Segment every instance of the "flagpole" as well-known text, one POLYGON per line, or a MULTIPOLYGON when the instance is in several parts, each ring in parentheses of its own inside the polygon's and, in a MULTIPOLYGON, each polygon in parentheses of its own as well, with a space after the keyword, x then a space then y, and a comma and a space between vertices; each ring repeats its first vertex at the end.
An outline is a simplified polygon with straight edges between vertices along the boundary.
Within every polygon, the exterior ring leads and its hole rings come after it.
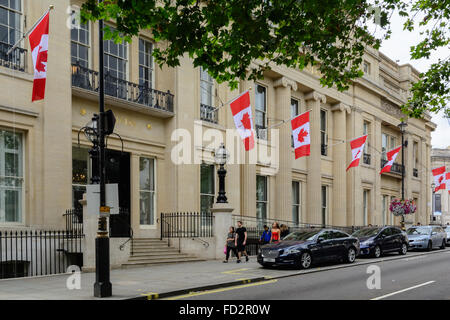
POLYGON ((270 129, 275 127, 280 126, 291 121, 299 116, 311 111, 312 111, 312 109, 308 109, 308 110, 298 115, 294 115, 296 116, 289 118, 291 119, 283 120, 279 119, 281 120, 276 119, 279 121, 281 121, 281 123, 275 124, 271 126, 270 126, 266 129, 270 129))
POLYGON ((218 110, 224 106, 229 104, 232 103, 232 102, 240 97, 248 91, 251 91, 252 89, 250 86, 247 90, 240 94, 238 96, 231 99, 226 102, 221 104, 221 106, 214 108, 213 107, 213 111, 217 111, 218 110))
POLYGON ((6 55, 8 55, 18 46, 20 42, 26 38, 34 29, 42 20, 50 11, 50 10, 54 9, 54 5, 50 5, 49 8, 36 22, 14 45, 7 51, 6 55))

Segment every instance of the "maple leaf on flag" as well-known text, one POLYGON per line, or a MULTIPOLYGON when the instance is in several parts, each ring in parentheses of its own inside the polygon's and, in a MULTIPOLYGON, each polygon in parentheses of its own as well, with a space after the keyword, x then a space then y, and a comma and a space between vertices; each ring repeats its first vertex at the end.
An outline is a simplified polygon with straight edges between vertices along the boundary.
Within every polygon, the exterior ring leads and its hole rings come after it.
POLYGON ((443 180, 443 176, 442 175, 439 179, 439 183, 441 184, 443 180))
POLYGON ((298 140, 300 143, 304 142, 304 138, 307 136, 308 136, 308 132, 306 131, 303 128, 299 131, 298 136, 298 140))
POLYGON ((36 62, 36 70, 40 72, 44 72, 47 70, 45 70, 46 64, 45 66, 44 62, 47 63, 48 51, 41 51, 42 47, 40 46, 38 50, 38 52, 36 62))
POLYGON ((249 116, 248 112, 244 114, 241 120, 241 122, 245 129, 249 129, 249 130, 251 129, 251 125, 250 116, 249 116))
POLYGON ((361 149, 360 149, 355 156, 355 158, 357 158, 361 151, 361 149))

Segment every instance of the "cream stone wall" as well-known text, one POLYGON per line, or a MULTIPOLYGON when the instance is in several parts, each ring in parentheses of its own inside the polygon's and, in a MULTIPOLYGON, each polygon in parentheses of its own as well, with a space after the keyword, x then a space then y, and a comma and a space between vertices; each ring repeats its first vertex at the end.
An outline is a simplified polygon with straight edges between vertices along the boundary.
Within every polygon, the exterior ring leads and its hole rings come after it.
MULTIPOLYGON (((227 164, 227 196, 234 213, 246 216, 256 216, 256 174, 268 176, 268 196, 267 217, 271 220, 292 220, 292 181, 301 181, 300 222, 344 226, 363 224, 363 190, 369 190, 367 224, 383 224, 382 196, 401 196, 401 176, 393 173, 379 175, 381 163, 381 133, 388 133, 395 136, 399 146, 401 134, 397 126, 403 117, 399 108, 406 98, 405 93, 411 82, 418 78, 418 72, 408 64, 400 66, 376 50, 368 49, 364 60, 370 63, 370 73, 355 81, 346 92, 340 92, 333 88, 323 88, 319 83, 317 69, 309 67, 302 71, 275 66, 258 81, 240 81, 238 90, 233 91, 225 84, 215 84, 215 107, 218 107, 249 88, 253 115, 255 114, 255 82, 267 88, 267 110, 268 126, 278 130, 277 134, 268 133, 268 141, 256 140, 257 149, 266 146, 278 146, 278 163, 265 164, 261 163, 249 164, 251 155, 245 152, 239 137, 234 142, 246 164, 227 164), (311 109, 311 156, 295 160, 291 144, 290 115, 290 98, 299 100, 299 114, 311 109), (363 134, 363 120, 371 123, 368 139, 371 162, 346 171, 352 156, 348 141, 363 134), (327 110, 328 155, 322 157, 320 142, 320 109, 327 110), (321 186, 327 186, 327 221, 322 221, 321 186), (277 126, 281 119, 287 122, 277 126)), ((217 125, 200 119, 200 72, 188 57, 182 57, 177 68, 154 66, 154 89, 174 94, 174 113, 166 113, 116 98, 106 97, 106 109, 112 109, 117 119, 115 132, 124 140, 124 151, 130 153, 131 201, 131 224, 136 237, 158 237, 160 228, 159 216, 161 212, 191 212, 200 210, 200 162, 213 162, 213 151, 225 137, 226 129, 234 129, 234 123, 228 103, 219 109, 217 125), (156 178, 155 225, 140 226, 139 160, 142 156, 154 158, 156 162, 156 178), (177 165, 171 160, 173 148, 180 141, 172 141, 176 129, 187 130, 192 136, 189 142, 191 152, 190 163, 177 165), (220 140, 207 141, 208 129, 218 129, 220 140), (194 136, 205 137, 204 142, 194 142, 194 136)), ((66 27, 67 9, 70 4, 81 5, 82 1, 59 0, 51 14, 48 75, 45 101, 31 103, 32 79, 31 57, 28 51, 28 68, 26 73, 0 67, 0 94, 4 98, 0 108, 0 127, 22 131, 25 138, 25 171, 24 218, 22 226, 63 227, 62 213, 71 206, 72 146, 77 145, 77 133, 98 110, 98 94, 71 86, 70 29, 66 27)), ((419 210, 409 223, 428 223, 431 197, 429 191, 431 132, 435 127, 428 116, 423 120, 409 119, 405 138, 410 142, 405 151, 406 172, 405 179, 405 197, 418 199, 419 210), (419 142, 419 177, 412 177, 412 141, 419 142)), ((134 37, 128 47, 128 81, 138 83, 139 78, 138 37, 134 37)), ((24 11, 28 22, 35 21, 52 1, 24 1, 24 11)), ((90 69, 99 71, 97 24, 90 23, 90 69)), ((108 142, 108 148, 121 150, 121 142, 113 135, 108 142)), ((149 32, 143 31, 139 36, 151 41, 149 32)), ((81 145, 89 147, 88 141, 81 135, 81 145)), ((227 148, 233 144, 229 141, 225 141, 227 148)), ((390 212, 385 212, 388 224, 390 212)), ((401 154, 395 162, 401 163, 401 154)))

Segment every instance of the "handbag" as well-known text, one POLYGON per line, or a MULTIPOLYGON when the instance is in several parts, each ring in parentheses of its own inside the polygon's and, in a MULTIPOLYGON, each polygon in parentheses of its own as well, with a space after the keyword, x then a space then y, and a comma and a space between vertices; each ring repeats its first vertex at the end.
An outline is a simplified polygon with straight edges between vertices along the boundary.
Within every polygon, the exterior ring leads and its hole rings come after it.
POLYGON ((228 253, 227 252, 227 245, 225 245, 224 248, 224 254, 228 253))

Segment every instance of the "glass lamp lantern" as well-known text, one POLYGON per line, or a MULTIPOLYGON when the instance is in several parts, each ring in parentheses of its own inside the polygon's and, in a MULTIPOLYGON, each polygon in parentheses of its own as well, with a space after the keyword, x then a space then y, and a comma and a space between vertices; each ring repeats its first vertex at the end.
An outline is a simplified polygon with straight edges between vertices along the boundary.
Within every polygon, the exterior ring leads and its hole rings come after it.
POLYGON ((218 196, 216 202, 217 203, 228 203, 227 200, 225 189, 225 182, 226 172, 227 172, 224 167, 224 166, 227 162, 229 157, 229 154, 225 147, 223 143, 222 143, 219 148, 215 151, 215 156, 214 154, 216 164, 220 166, 218 171, 219 183, 219 189, 218 196))

